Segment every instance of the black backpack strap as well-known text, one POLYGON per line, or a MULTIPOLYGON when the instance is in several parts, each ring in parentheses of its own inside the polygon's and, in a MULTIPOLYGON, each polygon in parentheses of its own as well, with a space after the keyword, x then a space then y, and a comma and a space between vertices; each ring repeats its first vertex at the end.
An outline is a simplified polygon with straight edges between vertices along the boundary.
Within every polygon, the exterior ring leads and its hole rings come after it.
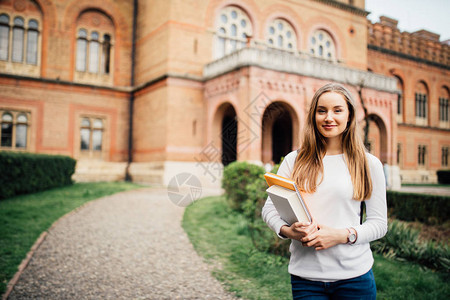
POLYGON ((363 222, 363 217, 365 210, 365 201, 361 201, 360 208, 360 224, 364 223, 363 222))

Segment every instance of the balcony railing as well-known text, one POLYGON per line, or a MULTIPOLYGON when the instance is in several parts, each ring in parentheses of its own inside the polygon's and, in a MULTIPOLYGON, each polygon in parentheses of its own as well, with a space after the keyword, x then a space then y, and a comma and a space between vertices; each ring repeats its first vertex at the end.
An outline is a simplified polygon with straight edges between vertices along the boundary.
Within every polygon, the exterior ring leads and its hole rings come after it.
POLYGON ((388 92, 397 92, 397 79, 395 78, 355 69, 344 66, 338 63, 325 60, 304 55, 298 55, 288 52, 270 49, 262 49, 247 47, 225 56, 206 65, 203 70, 203 75, 205 79, 210 79, 229 72, 241 67, 254 66, 275 71, 284 72, 333 81, 356 86, 362 85, 365 87, 388 92))

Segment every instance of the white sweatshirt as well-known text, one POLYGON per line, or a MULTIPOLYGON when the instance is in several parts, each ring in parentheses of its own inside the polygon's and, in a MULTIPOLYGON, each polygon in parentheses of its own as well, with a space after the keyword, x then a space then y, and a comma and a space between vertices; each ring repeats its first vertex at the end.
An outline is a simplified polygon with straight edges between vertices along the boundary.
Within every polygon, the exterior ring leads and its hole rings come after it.
MULTIPOLYGON (((328 282, 352 278, 362 275, 369 271, 373 264, 373 258, 369 242, 383 237, 387 231, 387 213, 385 180, 382 163, 374 156, 368 153, 367 156, 373 187, 371 198, 365 201, 366 205, 366 221, 360 226, 360 202, 352 199, 353 187, 347 165, 343 154, 326 156, 323 160, 324 173, 323 180, 313 194, 304 194, 304 198, 313 217, 317 223, 336 228, 344 228, 353 227, 357 232, 357 241, 353 244, 339 244, 328 249, 316 251, 314 247, 303 247, 300 241, 292 240, 290 247, 291 256, 288 271, 292 274, 310 280, 328 282)), ((277 233, 280 238, 285 238, 279 235, 281 227, 288 224, 281 219, 269 196, 262 210, 262 217, 269 227, 277 233)), ((297 151, 293 151, 286 156, 277 173, 290 179, 297 155, 297 151)))

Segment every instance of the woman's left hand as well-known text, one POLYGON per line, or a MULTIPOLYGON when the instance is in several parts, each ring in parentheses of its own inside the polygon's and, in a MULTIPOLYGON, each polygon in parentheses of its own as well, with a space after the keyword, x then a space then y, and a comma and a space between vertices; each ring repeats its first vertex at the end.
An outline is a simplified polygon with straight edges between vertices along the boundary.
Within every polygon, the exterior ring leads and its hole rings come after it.
POLYGON ((301 241, 303 246, 313 247, 317 250, 323 250, 334 246, 340 244, 347 243, 348 231, 345 229, 338 229, 323 225, 318 224, 318 229, 320 230, 315 231, 307 236, 303 237, 301 241))

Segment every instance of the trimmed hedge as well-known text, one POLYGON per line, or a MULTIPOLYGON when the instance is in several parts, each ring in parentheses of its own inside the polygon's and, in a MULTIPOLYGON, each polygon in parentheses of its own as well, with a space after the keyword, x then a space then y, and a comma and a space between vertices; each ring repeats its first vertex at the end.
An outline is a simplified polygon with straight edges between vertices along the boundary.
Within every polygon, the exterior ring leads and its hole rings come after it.
MULTIPOLYGON (((250 163, 236 161, 225 167, 222 182, 222 186, 225 190, 225 194, 229 206, 233 209, 243 214, 248 222, 248 227, 251 238, 255 248, 261 251, 265 251, 279 255, 289 257, 289 250, 290 240, 281 240, 274 232, 270 230, 262 219, 261 212, 267 198, 266 188, 268 187, 263 176, 265 172, 264 168, 250 163)), ((272 173, 278 169, 279 165, 275 165, 272 173)))
MULTIPOLYGON (((246 189, 247 184, 254 182, 256 179, 265 173, 265 171, 263 167, 252 164, 245 162, 234 161, 236 162, 231 163, 224 168, 222 184, 222 188, 224 188, 227 200, 230 207, 234 210, 241 212, 243 212, 243 204, 248 198, 247 194, 246 189)), ((264 180, 263 178, 260 179, 264 180)))
POLYGON ((68 156, 39 154, 8 152, 0 152, 0 199, 12 197, 16 195, 35 192, 45 190, 51 188, 72 184, 71 177, 75 170, 76 160, 68 156))
POLYGON ((438 183, 443 184, 450 184, 450 170, 438 170, 437 173, 438 183))
POLYGON ((391 215, 401 220, 408 221, 419 221, 431 225, 441 224, 449 220, 450 214, 450 197, 446 196, 425 194, 408 193, 392 191, 387 191, 387 203, 390 215, 391 215))

